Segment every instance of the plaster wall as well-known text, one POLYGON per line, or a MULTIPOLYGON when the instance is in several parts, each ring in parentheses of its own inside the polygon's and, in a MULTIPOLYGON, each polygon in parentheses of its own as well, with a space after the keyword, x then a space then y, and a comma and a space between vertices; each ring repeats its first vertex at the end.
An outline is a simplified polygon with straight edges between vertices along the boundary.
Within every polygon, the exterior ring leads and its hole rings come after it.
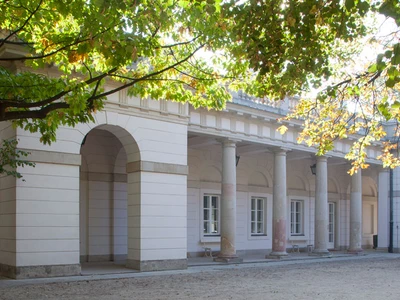
MULTIPOLYGON (((16 179, 11 176, 0 175, 0 275, 2 272, 1 264, 16 266, 16 179)), ((15 137, 16 132, 11 125, 11 123, 5 122, 0 122, 0 139, 10 139, 15 137)))
POLYGON ((16 266, 79 264, 79 165, 67 165, 36 162, 36 167, 18 168, 19 172, 23 175, 23 179, 17 179, 16 205, 16 266))
POLYGON ((143 117, 119 113, 105 110, 94 115, 95 123, 79 124, 74 128, 66 127, 61 127, 57 132, 57 141, 49 145, 43 145, 40 141, 40 134, 27 132, 21 129, 17 129, 17 134, 19 141, 19 148, 24 149, 39 150, 64 153, 70 153, 79 154, 81 149, 81 144, 84 138, 89 131, 98 127, 109 131, 114 134, 125 148, 127 155, 127 162, 140 161, 138 160, 182 165, 186 166, 187 140, 187 125, 185 121, 165 118, 165 119, 147 115, 142 113, 143 117))
MULTIPOLYGON (((65 272, 58 268, 54 274, 74 274, 79 271, 80 254, 84 260, 91 256, 105 256, 113 259, 126 257, 128 246, 128 230, 131 245, 139 241, 138 246, 131 254, 131 259, 140 262, 144 260, 178 260, 178 268, 185 267, 186 251, 186 215, 187 125, 185 120, 171 115, 167 112, 163 116, 151 109, 140 112, 139 117, 133 109, 127 109, 125 114, 107 110, 95 115, 95 123, 79 124, 74 128, 59 128, 57 135, 57 141, 50 146, 41 144, 39 134, 30 134, 20 129, 16 130, 20 148, 32 152, 31 159, 36 162, 36 168, 25 168, 20 170, 26 181, 18 180, 15 187, 16 191, 15 209, 2 205, 0 211, 11 209, 16 212, 14 217, 1 217, 0 224, 16 223, 15 234, 9 229, 1 230, 0 234, 13 234, 17 236, 15 243, 6 247, 14 247, 17 254, 14 260, 17 266, 36 266, 41 269, 22 276, 56 276, 46 273, 45 265, 74 265, 65 272), (80 157, 81 145, 86 135, 94 128, 113 136, 114 140, 106 139, 89 152, 82 162, 80 157), (125 158, 118 154, 122 147, 126 152, 125 158), (128 164, 132 173, 126 174, 128 164), (84 214, 79 215, 79 210, 88 212, 84 214), (177 230, 167 230, 168 226, 177 230)), ((157 268, 175 268, 173 263, 159 264, 157 268)), ((152 266, 148 263, 145 270, 151 270, 152 266)), ((1 187, 9 188, 4 182, 1 187)))
POLYGON ((393 227, 393 244, 394 252, 400 252, 400 169, 398 168, 397 168, 393 170, 393 222, 394 220, 393 227))

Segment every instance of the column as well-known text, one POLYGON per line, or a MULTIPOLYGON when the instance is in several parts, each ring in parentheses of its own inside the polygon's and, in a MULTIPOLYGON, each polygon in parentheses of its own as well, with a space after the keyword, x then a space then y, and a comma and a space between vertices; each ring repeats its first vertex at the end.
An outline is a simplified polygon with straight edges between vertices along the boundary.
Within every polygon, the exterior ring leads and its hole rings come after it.
POLYGON ((286 176, 286 150, 280 149, 274 153, 274 172, 273 195, 273 225, 272 248, 272 252, 266 258, 280 258, 287 255, 286 249, 286 245, 287 201, 286 176))
POLYGON ((357 254, 363 252, 362 245, 362 185, 362 181, 361 168, 358 171, 351 176, 351 187, 350 210, 350 246, 347 252, 357 254))
POLYGON ((379 171, 378 180, 378 249, 382 249, 387 250, 389 245, 389 220, 390 222, 389 215, 389 169, 379 171))
POLYGON ((316 180, 315 203, 315 214, 314 235, 315 233, 314 242, 314 249, 311 255, 331 256, 327 248, 328 236, 328 193, 327 158, 323 156, 317 156, 316 171, 316 180))
POLYGON ((219 256, 213 260, 223 262, 233 262, 235 263, 243 261, 236 255, 235 237, 236 233, 236 145, 234 141, 227 139, 223 141, 222 158, 222 184, 221 207, 221 250, 219 256))

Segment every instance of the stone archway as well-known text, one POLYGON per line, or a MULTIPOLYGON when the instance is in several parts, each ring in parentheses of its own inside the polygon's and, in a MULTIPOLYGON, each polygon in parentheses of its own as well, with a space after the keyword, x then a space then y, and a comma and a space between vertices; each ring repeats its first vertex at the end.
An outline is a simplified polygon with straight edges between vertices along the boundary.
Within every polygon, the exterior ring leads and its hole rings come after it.
MULTIPOLYGON (((86 134, 81 146, 82 165, 80 171, 80 262, 102 262, 106 261, 123 262, 127 260, 128 250, 128 175, 126 170, 129 156, 130 163, 140 162, 140 151, 131 134, 121 127, 114 125, 100 125, 92 129, 86 134)), ((134 192, 130 197, 138 198, 134 192)))

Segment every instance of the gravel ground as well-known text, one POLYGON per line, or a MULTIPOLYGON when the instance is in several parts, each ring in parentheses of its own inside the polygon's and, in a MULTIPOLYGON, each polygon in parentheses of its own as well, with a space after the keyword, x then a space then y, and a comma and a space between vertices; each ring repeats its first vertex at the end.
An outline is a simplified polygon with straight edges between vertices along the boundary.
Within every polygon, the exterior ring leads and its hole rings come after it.
POLYGON ((263 264, 233 268, 216 268, 204 269, 200 272, 192 272, 187 274, 165 275, 120 279, 53 283, 7 287, 0 287, 0 299, 20 300, 47 299, 94 299, 98 300, 123 299, 283 299, 355 299, 395 299, 400 300, 400 259, 398 255, 392 258, 367 258, 341 261, 333 260, 326 262, 319 262, 283 265, 263 264))

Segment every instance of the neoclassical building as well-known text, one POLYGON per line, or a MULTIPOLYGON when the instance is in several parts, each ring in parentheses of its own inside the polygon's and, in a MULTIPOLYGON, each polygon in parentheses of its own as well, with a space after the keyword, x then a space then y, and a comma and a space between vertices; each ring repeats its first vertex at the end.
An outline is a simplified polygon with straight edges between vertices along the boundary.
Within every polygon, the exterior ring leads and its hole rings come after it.
MULTIPOLYGON (((109 97, 103 111, 96 114, 94 123, 81 124, 73 128, 63 127, 58 130, 57 141, 50 146, 39 143, 40 135, 28 133, 5 122, 0 123, 0 139, 17 138, 20 148, 30 152, 29 160, 36 163, 36 167, 19 168, 22 179, 4 176, 0 178, 0 275, 15 278, 79 275, 82 262, 125 261, 128 268, 145 271, 187 268, 187 258, 203 255, 205 247, 219 253, 217 261, 239 262, 244 255, 254 254, 279 258, 287 255, 287 250, 294 245, 305 251, 309 247, 314 255, 329 255, 331 250, 346 250, 356 253, 373 246, 373 235, 378 235, 378 248, 388 249, 389 241, 389 199, 394 199, 394 225, 399 223, 400 177, 396 169, 392 178, 376 159, 381 147, 378 143, 368 150, 370 168, 351 177, 346 173, 350 166, 344 157, 353 139, 336 141, 334 150, 324 157, 315 157, 315 149, 297 144, 296 140, 302 125, 296 121, 288 123, 289 131, 282 136, 276 129, 279 125, 276 120, 293 107, 296 99, 289 99, 281 103, 258 102, 238 93, 224 111, 195 110, 188 105, 128 97, 125 90, 109 97), (313 175, 310 166, 315 166, 317 171, 313 175)), ((394 248, 398 251, 398 233, 394 229, 394 248)))

